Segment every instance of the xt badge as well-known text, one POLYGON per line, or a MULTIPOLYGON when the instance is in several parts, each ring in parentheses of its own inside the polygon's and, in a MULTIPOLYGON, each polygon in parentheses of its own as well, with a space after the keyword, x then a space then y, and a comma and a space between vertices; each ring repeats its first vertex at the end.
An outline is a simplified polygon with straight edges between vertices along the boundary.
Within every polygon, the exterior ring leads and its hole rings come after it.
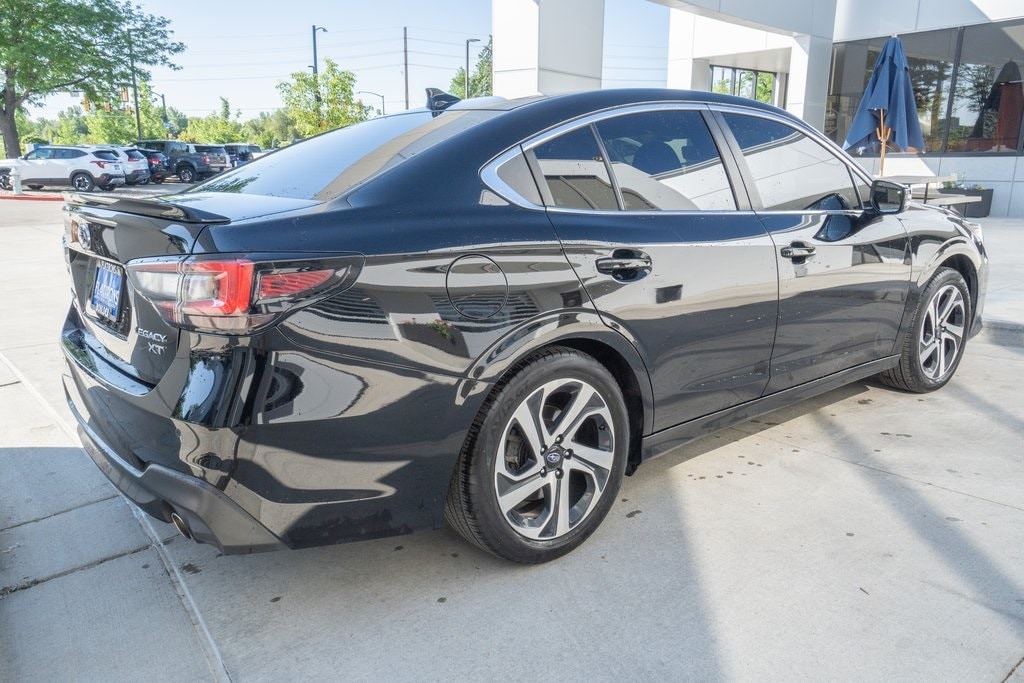
POLYGON ((136 332, 138 336, 148 340, 148 351, 156 355, 162 355, 167 346, 157 342, 166 342, 168 337, 164 334, 153 332, 137 326, 136 332))

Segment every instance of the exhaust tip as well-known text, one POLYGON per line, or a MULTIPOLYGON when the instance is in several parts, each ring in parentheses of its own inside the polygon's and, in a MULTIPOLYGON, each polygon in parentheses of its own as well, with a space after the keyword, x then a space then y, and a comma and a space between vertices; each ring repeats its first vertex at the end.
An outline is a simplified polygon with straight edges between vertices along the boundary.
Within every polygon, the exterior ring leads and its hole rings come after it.
POLYGON ((171 521, 179 533, 188 540, 194 540, 190 529, 186 521, 179 515, 175 511, 170 514, 171 521))

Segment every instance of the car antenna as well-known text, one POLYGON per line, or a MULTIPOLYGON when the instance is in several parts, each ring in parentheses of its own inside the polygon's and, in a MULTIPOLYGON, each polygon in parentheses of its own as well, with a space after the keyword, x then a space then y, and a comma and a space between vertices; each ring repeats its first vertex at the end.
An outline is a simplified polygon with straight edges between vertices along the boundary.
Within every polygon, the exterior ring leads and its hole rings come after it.
POLYGON ((461 100, 457 97, 437 88, 426 88, 427 102, 427 109, 434 112, 440 112, 461 100))

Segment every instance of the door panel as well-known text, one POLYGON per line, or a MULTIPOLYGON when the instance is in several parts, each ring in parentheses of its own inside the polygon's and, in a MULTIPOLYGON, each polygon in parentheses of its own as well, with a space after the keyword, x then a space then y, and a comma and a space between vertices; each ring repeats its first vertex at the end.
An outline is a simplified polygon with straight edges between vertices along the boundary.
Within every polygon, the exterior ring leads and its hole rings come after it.
POLYGON ((571 263, 606 323, 630 336, 649 369, 655 401, 654 427, 657 431, 760 396, 766 384, 777 315, 777 275, 773 244, 757 217, 750 212, 712 215, 648 214, 603 214, 580 215, 564 212, 550 212, 550 217, 571 263), (649 273, 602 272, 602 260, 642 256, 650 257, 649 273))
POLYGON ((820 141, 786 123, 765 117, 726 112, 720 117, 740 159, 751 199, 775 245, 779 274, 779 322, 767 393, 778 391, 891 354, 905 306, 910 276, 908 240, 901 222, 894 216, 876 216, 862 208, 862 196, 845 161, 820 141))
POLYGON ((740 211, 725 167, 701 110, 660 106, 640 111, 611 113, 532 148, 537 181, 551 220, 569 260, 606 323, 631 338, 648 367, 655 401, 654 430, 661 430, 761 396, 766 384, 777 318, 778 275, 773 243, 754 212, 740 211))
POLYGON ((904 309, 909 285, 909 267, 906 263, 907 241, 900 221, 892 216, 871 218, 858 211, 830 213, 762 215, 762 221, 775 242, 779 274, 779 324, 771 366, 771 380, 766 393, 771 393, 891 354, 904 309), (799 250, 788 257, 782 253, 795 246, 799 250))

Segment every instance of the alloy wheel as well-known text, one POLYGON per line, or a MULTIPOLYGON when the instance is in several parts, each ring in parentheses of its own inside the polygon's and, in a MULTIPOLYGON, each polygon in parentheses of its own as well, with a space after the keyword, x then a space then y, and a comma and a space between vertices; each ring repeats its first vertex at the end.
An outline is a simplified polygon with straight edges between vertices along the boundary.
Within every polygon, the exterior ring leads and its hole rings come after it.
POLYGON ((587 518, 595 508, 610 478, 614 464, 615 436, 611 410, 599 391, 586 382, 575 379, 559 379, 544 384, 531 393, 516 409, 505 428, 496 453, 494 488, 498 506, 507 523, 519 534, 533 540, 550 540, 565 536, 587 518))
POLYGON ((927 306, 919 340, 919 364, 925 376, 934 381, 942 380, 955 366, 963 346, 966 318, 966 311, 964 299, 960 289, 952 284, 947 284, 937 291, 927 306))

